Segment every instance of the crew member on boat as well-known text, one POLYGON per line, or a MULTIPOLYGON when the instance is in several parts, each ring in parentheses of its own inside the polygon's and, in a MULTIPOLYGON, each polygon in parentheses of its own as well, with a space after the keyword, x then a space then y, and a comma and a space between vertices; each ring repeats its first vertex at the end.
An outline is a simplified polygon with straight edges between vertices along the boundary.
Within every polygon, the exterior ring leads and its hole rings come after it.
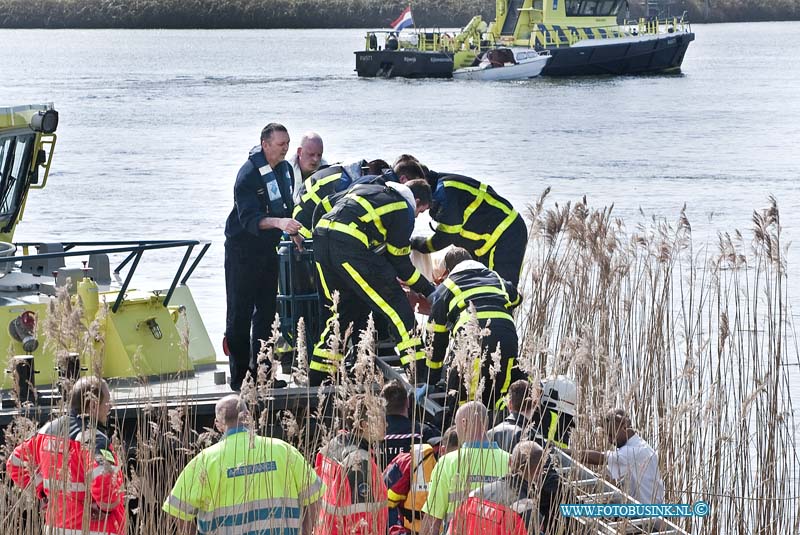
MULTIPOLYGON (((230 361, 231 381, 230 386, 235 392, 240 389, 248 371, 255 377, 255 367, 262 340, 269 340, 270 326, 275 317, 279 267, 277 246, 284 231, 299 245, 303 239, 299 234, 301 225, 291 217, 293 206, 292 194, 293 174, 291 165, 284 160, 289 147, 290 138, 285 127, 277 123, 270 123, 262 129, 260 145, 252 149, 246 162, 239 170, 234 187, 234 206, 225 225, 225 269, 227 304, 226 326, 224 347, 230 361)), ((286 386, 285 381, 277 380, 272 385, 276 387, 286 386)))

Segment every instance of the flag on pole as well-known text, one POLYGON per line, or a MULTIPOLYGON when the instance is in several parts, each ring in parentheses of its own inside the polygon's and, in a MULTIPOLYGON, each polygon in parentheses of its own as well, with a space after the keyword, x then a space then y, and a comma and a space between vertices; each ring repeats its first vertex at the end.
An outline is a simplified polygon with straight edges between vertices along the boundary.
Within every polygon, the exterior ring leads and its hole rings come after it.
POLYGON ((410 6, 405 9, 397 19, 391 23, 391 26, 394 31, 400 31, 403 29, 414 25, 410 6))

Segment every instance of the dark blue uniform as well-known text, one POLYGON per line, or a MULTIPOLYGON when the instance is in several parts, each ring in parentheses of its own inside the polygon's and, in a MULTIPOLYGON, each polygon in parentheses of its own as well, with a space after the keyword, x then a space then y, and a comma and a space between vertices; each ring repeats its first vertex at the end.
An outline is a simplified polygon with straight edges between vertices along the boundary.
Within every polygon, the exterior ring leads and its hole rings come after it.
POLYGON ((265 217, 290 217, 293 209, 292 194, 294 180, 291 165, 284 160, 273 169, 268 164, 260 146, 251 150, 248 160, 239 170, 234 188, 234 207, 228 217, 225 228, 225 267, 227 300, 226 337, 229 354, 232 390, 239 390, 248 370, 254 371, 261 340, 269 339, 271 325, 275 316, 279 266, 276 248, 282 234, 280 229, 260 230, 258 224, 265 217))

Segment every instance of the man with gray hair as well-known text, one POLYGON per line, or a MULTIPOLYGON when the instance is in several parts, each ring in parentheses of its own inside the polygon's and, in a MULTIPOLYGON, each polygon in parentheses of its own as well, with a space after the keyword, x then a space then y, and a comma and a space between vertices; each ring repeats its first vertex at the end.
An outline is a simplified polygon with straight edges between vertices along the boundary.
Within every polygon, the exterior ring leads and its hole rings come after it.
POLYGON ((203 450, 192 459, 180 475, 163 507, 166 512, 182 521, 182 532, 192 531, 191 523, 196 522, 199 533, 212 533, 222 530, 239 533, 266 533, 279 532, 289 535, 311 532, 319 512, 318 504, 323 491, 322 482, 297 449, 278 439, 258 436, 247 428, 252 419, 245 402, 236 394, 223 397, 215 406, 216 426, 224 435, 217 444, 203 450))
POLYGON ((420 532, 423 535, 436 535, 440 533, 443 523, 448 522, 455 511, 468 497, 470 492, 486 484, 497 480, 507 475, 509 463, 509 454, 501 449, 496 443, 487 439, 488 413, 486 406, 478 401, 472 401, 461 406, 456 413, 455 418, 456 431, 460 445, 459 449, 449 453, 440 458, 432 473, 426 502, 422 510, 425 514, 420 532))
POLYGON ((604 419, 604 425, 608 440, 615 446, 614 450, 604 452, 591 450, 576 452, 566 451, 575 459, 586 464, 601 466, 605 465, 607 473, 618 482, 622 490, 641 503, 664 503, 664 482, 659 471, 657 453, 637 432, 632 426, 630 417, 626 411, 620 408, 608 410, 604 419))
POLYGON ((322 158, 324 147, 321 136, 315 132, 307 132, 302 136, 300 145, 297 149, 296 153, 289 158, 289 163, 292 165, 294 174, 294 202, 299 204, 301 186, 306 179, 323 166, 327 166, 327 162, 322 158))

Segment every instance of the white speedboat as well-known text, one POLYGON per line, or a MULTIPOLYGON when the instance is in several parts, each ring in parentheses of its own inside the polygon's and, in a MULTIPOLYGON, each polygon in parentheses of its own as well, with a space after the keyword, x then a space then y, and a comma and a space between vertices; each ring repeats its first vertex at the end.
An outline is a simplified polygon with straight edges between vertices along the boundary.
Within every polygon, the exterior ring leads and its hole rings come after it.
POLYGON ((549 60, 551 55, 538 52, 532 49, 513 48, 500 48, 487 51, 477 66, 458 69, 453 72, 453 78, 471 80, 508 81, 529 79, 538 76, 549 60))

